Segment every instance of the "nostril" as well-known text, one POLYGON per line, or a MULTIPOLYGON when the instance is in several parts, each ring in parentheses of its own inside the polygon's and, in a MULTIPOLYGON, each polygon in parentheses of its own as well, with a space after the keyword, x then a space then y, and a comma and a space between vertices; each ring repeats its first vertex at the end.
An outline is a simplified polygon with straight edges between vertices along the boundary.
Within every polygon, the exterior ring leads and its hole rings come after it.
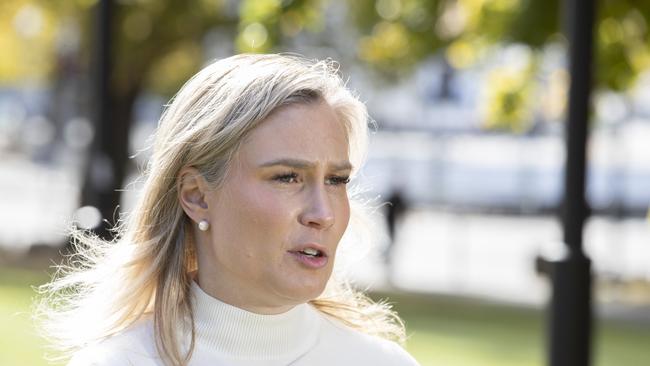
POLYGON ((303 225, 312 227, 323 228, 328 228, 334 223, 334 219, 333 215, 306 214, 301 216, 300 221, 303 225))

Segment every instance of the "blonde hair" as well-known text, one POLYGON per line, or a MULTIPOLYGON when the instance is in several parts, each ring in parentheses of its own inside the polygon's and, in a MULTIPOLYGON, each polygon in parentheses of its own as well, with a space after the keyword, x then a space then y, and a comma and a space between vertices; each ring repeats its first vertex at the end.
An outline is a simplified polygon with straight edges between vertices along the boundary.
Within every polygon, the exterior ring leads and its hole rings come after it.
MULTIPOLYGON (((191 274, 197 267, 194 244, 191 236, 190 223, 178 201, 177 182, 179 170, 187 166, 195 166, 216 188, 226 174, 232 157, 247 134, 279 107, 294 103, 308 103, 326 101, 345 125, 348 134, 350 159, 357 171, 363 161, 367 143, 367 112, 365 106, 347 89, 339 76, 336 63, 329 61, 310 61, 297 56, 244 54, 217 61, 204 68, 186 83, 163 113, 156 131, 152 157, 148 166, 142 194, 135 207, 116 229, 116 240, 108 242, 73 228, 70 233, 77 253, 70 257, 68 266, 60 266, 54 280, 40 289, 44 296, 38 311, 44 333, 66 356, 90 343, 104 339, 127 328, 146 315, 153 315, 158 353, 167 364, 185 365, 191 357, 194 342, 193 319, 190 294, 191 274), (183 333, 177 330, 179 323, 188 326, 192 336, 188 351, 180 349, 183 333)), ((373 302, 340 279, 332 276, 324 293, 310 302, 317 309, 361 331, 400 341, 404 338, 403 324, 387 305, 373 302)))

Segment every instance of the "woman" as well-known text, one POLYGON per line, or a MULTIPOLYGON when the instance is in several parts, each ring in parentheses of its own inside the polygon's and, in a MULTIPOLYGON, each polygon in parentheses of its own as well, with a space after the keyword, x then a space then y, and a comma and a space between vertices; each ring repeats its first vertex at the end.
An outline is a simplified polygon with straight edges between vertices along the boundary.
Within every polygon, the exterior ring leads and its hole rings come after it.
POLYGON ((331 275, 337 248, 351 216, 346 185, 363 160, 367 130, 366 108, 344 87, 331 62, 312 62, 288 55, 239 55, 210 64, 185 84, 161 117, 143 191, 136 208, 118 229, 118 240, 110 243, 73 231, 79 254, 71 261, 77 265, 43 288, 49 296, 44 305, 46 332, 65 350, 75 353, 71 365, 417 365, 411 356, 390 340, 403 340, 403 325, 385 305, 375 304, 331 275))

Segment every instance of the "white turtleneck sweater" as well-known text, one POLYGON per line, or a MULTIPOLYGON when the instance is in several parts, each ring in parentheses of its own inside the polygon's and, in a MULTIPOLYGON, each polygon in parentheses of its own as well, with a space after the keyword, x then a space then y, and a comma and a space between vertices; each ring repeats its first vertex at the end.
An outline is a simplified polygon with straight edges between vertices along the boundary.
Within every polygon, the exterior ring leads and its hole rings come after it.
MULTIPOLYGON (((303 366, 359 365, 388 366, 418 366, 417 362, 404 350, 395 343, 358 332, 323 314, 308 304, 301 304, 282 314, 274 315, 263 315, 252 313, 224 303, 208 295, 193 282, 192 287, 196 337, 194 349, 189 366, 278 366, 282 365, 303 366)), ((124 365, 153 366, 163 365, 156 351, 152 319, 147 319, 119 334, 81 351, 74 356, 69 366, 120 366, 124 365)))

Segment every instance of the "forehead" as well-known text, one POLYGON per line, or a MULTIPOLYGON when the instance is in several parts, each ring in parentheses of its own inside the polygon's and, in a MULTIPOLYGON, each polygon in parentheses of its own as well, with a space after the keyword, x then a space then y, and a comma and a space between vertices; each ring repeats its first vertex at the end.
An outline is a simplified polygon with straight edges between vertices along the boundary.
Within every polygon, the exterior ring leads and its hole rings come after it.
POLYGON ((345 126, 339 119, 334 110, 324 101, 304 104, 293 104, 281 107, 259 124, 249 135, 240 147, 239 155, 250 162, 256 163, 273 158, 295 158, 324 163, 339 163, 348 161, 349 142, 345 126))

